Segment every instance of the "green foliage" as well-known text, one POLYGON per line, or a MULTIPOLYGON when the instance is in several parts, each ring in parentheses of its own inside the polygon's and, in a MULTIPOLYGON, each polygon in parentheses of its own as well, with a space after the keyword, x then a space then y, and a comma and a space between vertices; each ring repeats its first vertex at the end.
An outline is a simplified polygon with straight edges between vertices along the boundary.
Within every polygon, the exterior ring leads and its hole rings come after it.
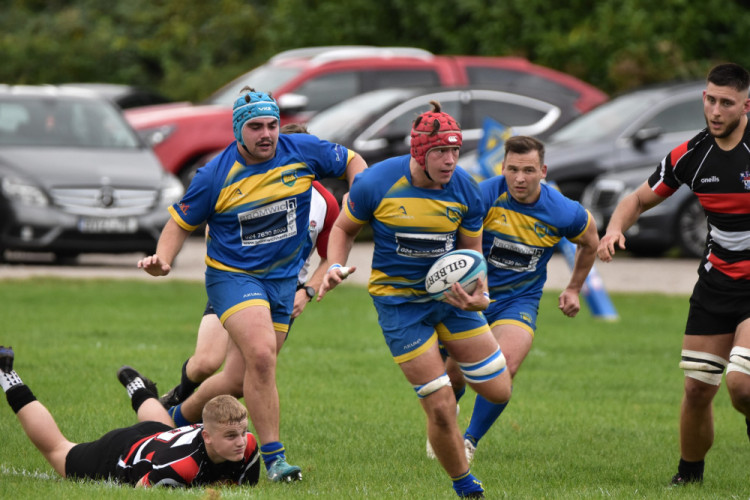
POLYGON ((685 77, 703 77, 712 63, 730 60, 750 67, 745 34, 750 30, 750 10, 739 0, 707 0, 698 4, 687 0, 605 0, 598 2, 575 0, 553 3, 546 0, 467 0, 452 3, 427 0, 344 1, 318 0, 278 0, 274 2, 231 0, 208 2, 178 0, 113 2, 98 0, 46 1, 34 0, 7 0, 0 17, 0 81, 8 83, 55 83, 73 81, 101 81, 149 85, 176 99, 200 100, 239 74, 258 65, 280 50, 313 45, 358 44, 417 46, 441 54, 516 55, 574 75, 611 93, 648 83, 685 77))
MULTIPOLYGON (((535 343, 515 381, 511 404, 479 446, 472 470, 483 482, 490 498, 621 499, 662 499, 749 498, 745 424, 722 388, 715 402, 716 440, 707 460, 704 486, 670 489, 666 485, 678 461, 678 419, 683 377, 678 367, 682 327, 688 306, 687 297, 652 294, 612 294, 622 320, 610 323, 594 319, 585 308, 573 321, 557 311, 557 292, 543 296, 535 343)), ((295 323, 279 360, 278 377, 282 416, 281 431, 291 462, 303 466, 304 481, 295 485, 273 484, 263 479, 256 488, 209 488, 184 491, 163 489, 148 492, 149 498, 379 498, 454 499, 450 483, 438 464, 425 458, 424 415, 414 394, 388 352, 377 325, 376 313, 364 288, 346 285, 309 307, 295 323)), ((0 332, 0 344, 15 347, 17 372, 56 418, 63 433, 73 441, 91 440, 114 427, 132 424, 134 416, 115 374, 120 364, 131 364, 158 382, 163 392, 177 382, 182 361, 191 354, 206 294, 201 283, 172 281, 40 280, 2 280, 0 302, 5 306, 0 332)), ((0 498, 143 498, 144 492, 110 484, 61 481, 28 440, 9 407, 0 401, 0 498)), ((470 389, 461 401, 460 427, 467 426, 474 399, 470 389)))

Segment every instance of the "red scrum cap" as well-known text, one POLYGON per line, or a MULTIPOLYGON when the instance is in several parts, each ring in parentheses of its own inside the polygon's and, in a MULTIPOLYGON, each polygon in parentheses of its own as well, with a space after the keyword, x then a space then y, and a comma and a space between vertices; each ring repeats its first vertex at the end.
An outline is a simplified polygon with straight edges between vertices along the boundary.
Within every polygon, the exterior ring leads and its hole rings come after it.
POLYGON ((440 104, 435 101, 429 101, 434 110, 423 113, 415 119, 411 132, 411 155, 420 165, 425 166, 425 158, 428 152, 433 148, 449 146, 456 147, 462 145, 462 133, 459 125, 449 114, 442 112, 440 104))

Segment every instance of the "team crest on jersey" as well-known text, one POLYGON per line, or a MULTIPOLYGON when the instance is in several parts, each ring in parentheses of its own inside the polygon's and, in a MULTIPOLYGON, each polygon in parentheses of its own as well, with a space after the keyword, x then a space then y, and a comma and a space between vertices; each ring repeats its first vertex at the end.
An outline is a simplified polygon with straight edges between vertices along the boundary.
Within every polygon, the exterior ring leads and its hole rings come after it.
POLYGON ((742 182, 744 187, 746 190, 750 190, 750 171, 746 171, 740 174, 740 178, 742 182))
POLYGON ((458 208, 452 207, 447 207, 446 212, 446 217, 452 222, 458 222, 461 220, 461 216, 462 216, 461 212, 458 208))
POLYGON ((534 232, 541 238, 543 238, 550 235, 550 232, 549 227, 537 221, 534 225, 534 232))
POLYGON ((293 170, 287 170, 281 173, 281 179, 284 184, 290 187, 296 183, 297 177, 297 171, 292 169, 293 170))

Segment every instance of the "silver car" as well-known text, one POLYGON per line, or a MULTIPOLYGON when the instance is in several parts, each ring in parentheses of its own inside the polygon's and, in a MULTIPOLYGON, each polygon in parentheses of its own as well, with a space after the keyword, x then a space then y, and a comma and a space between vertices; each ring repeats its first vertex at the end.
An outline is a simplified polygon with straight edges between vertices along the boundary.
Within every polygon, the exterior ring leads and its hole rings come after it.
POLYGON ((178 179, 164 170, 155 155, 138 137, 115 105, 91 91, 50 86, 18 86, 0 85, 0 258, 9 250, 52 252, 61 259, 89 252, 115 253, 130 252, 153 252, 161 230, 169 216, 166 207, 179 200, 184 190, 178 179))

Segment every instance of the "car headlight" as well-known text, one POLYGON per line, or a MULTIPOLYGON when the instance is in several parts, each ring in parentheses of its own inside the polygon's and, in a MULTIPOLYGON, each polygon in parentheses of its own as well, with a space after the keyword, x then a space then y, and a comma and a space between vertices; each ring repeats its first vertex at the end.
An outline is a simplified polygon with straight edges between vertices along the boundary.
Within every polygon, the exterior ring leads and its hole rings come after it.
POLYGON ((17 201, 26 205, 42 207, 49 205, 49 201, 43 190, 32 184, 16 178, 8 177, 2 178, 2 193, 6 198, 17 201))
POLYGON ((147 128, 137 131, 138 134, 145 143, 150 147, 154 147, 163 142, 176 130, 176 125, 164 125, 153 128, 147 128))
POLYGON ((171 206, 172 205, 180 200, 184 193, 184 187, 178 178, 174 176, 169 176, 165 178, 162 188, 160 191, 160 196, 159 205, 165 207, 171 206))

